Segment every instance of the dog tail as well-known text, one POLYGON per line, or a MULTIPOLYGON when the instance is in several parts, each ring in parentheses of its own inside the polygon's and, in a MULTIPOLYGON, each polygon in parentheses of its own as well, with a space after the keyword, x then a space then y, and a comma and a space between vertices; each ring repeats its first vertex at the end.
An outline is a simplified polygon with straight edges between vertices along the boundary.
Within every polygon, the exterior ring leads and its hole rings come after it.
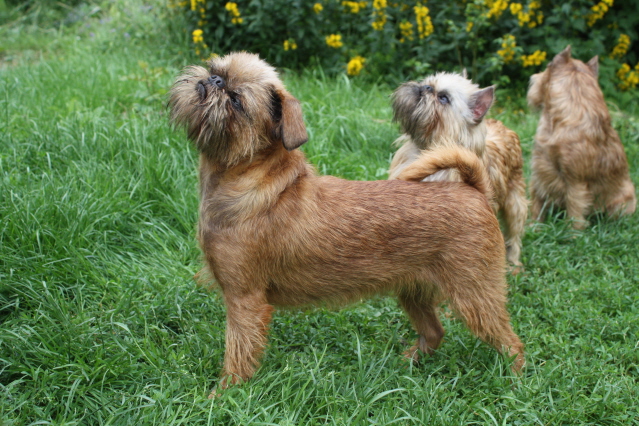
POLYGON ((477 155, 470 151, 464 148, 456 146, 436 148, 423 152, 417 159, 402 170, 397 179, 408 181, 421 181, 429 176, 442 170, 451 169, 455 169, 458 171, 461 181, 483 193, 489 200, 492 199, 492 190, 487 171, 477 155))

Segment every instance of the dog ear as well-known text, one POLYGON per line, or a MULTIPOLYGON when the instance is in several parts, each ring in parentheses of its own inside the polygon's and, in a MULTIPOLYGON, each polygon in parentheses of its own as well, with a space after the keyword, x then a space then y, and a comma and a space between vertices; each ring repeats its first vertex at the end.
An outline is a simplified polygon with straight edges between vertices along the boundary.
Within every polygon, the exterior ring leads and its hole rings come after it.
POLYGON ((596 78, 597 77, 598 77, 599 64, 598 61, 598 55, 596 55, 589 61, 588 61, 587 65, 590 69, 596 78))
POLYGON ((571 45, 568 45, 565 49, 556 55, 553 59, 552 63, 555 64, 559 64, 568 62, 571 58, 571 45))
POLYGON ((301 103, 286 90, 282 89, 273 91, 273 120, 276 126, 274 132, 275 138, 281 140, 285 148, 290 152, 308 141, 308 137, 303 118, 301 103))
POLYGON ((493 85, 480 90, 474 94, 469 103, 469 107, 471 111, 473 116, 473 120, 476 124, 480 123, 488 111, 492 104, 494 100, 494 94, 495 86, 493 85))

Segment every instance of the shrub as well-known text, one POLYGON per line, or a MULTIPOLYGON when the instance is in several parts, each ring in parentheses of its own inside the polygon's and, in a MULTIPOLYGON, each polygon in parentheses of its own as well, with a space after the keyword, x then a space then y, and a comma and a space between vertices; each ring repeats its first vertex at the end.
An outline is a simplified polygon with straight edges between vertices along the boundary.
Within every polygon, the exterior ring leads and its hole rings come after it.
POLYGON ((279 67, 296 68, 318 64, 330 73, 346 72, 350 74, 383 79, 393 84, 403 80, 437 70, 459 70, 466 67, 474 80, 483 84, 519 82, 525 84, 528 78, 568 44, 572 45, 575 56, 585 60, 600 54, 603 85, 608 89, 634 90, 639 82, 639 45, 633 42, 639 38, 639 15, 633 2, 608 0, 572 0, 561 2, 536 0, 519 2, 503 0, 455 0, 444 2, 370 0, 364 1, 323 0, 312 2, 297 0, 239 0, 223 4, 205 0, 172 1, 171 6, 187 14, 193 36, 194 48, 198 56, 204 57, 212 53, 223 54, 233 50, 245 50, 257 53, 279 67))

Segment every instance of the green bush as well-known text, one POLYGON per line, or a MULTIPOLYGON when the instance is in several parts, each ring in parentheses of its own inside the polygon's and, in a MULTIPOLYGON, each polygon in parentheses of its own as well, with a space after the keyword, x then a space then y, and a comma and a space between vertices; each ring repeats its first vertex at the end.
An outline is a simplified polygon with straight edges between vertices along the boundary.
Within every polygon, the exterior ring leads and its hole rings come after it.
POLYGON ((204 0, 173 1, 170 6, 186 13, 198 56, 205 57, 211 54, 223 54, 237 49, 256 52, 279 67, 298 68, 317 63, 330 73, 346 72, 350 74, 381 78, 393 84, 408 78, 434 71, 467 68, 474 80, 483 84, 496 83, 506 86, 511 82, 525 84, 529 76, 570 43, 575 56, 587 60, 599 54, 605 89, 635 90, 639 79, 639 48, 631 41, 639 38, 639 14, 635 2, 607 0, 598 2, 591 0, 510 2, 506 0, 455 0, 447 2, 390 1, 384 0, 360 1, 322 0, 318 1, 250 0, 222 3, 204 0))

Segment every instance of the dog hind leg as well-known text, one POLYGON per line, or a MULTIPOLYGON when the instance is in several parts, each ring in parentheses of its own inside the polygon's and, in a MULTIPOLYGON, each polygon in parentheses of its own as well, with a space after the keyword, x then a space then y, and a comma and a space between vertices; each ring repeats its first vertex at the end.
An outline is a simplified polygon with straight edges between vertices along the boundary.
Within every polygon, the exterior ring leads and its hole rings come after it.
POLYGON ((619 190, 611 196, 610 196, 606 203, 606 209, 612 217, 617 217, 631 214, 635 212, 637 203, 635 193, 635 188, 631 181, 625 181, 621 186, 619 190))
POLYGON ((506 257, 509 263, 514 266, 513 273, 519 272, 522 268, 520 257, 522 242, 528 211, 528 204, 525 195, 525 190, 523 186, 520 188, 511 186, 507 197, 504 203, 502 216, 504 224, 506 251, 506 257))
POLYGON ((405 352, 405 357, 416 363, 419 358, 418 349, 427 354, 432 354, 439 346, 445 333, 437 314, 437 308, 433 295, 425 296, 421 294, 407 294, 398 295, 399 302, 409 317, 413 326, 419 335, 415 344, 405 352))
POLYGON ((458 279, 455 286, 450 286, 451 292, 449 299, 453 311, 463 320, 471 332, 483 341, 494 347, 497 351, 504 355, 515 358, 511 366, 513 373, 518 373, 525 363, 524 354, 524 346, 511 327, 509 315, 506 309, 506 296, 502 291, 489 285, 479 286, 479 292, 477 283, 470 282, 465 284, 458 279))

